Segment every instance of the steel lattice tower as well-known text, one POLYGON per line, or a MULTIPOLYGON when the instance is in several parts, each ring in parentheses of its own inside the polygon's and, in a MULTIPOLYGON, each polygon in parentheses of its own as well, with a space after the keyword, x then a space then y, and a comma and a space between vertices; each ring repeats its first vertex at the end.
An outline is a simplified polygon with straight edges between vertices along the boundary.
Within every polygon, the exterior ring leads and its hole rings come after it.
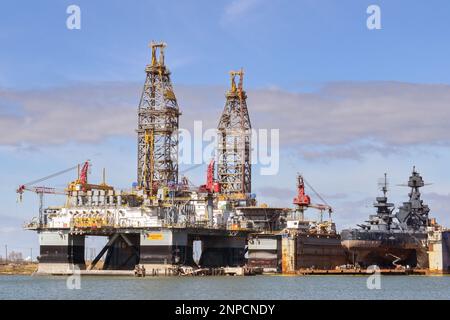
POLYGON ((180 112, 170 79, 170 73, 164 62, 164 53, 165 43, 156 43, 152 42, 150 45, 152 54, 151 63, 146 66, 146 78, 138 110, 138 167, 137 172, 138 186, 153 195, 159 186, 165 186, 178 182, 178 134, 179 118, 180 112))
POLYGON ((243 87, 243 69, 239 71, 231 71, 231 88, 226 94, 226 103, 218 125, 218 180, 221 186, 221 192, 227 194, 246 194, 251 192, 251 166, 250 162, 251 142, 251 125, 246 102, 247 97, 243 87), (239 81, 237 87, 235 80, 238 75, 239 81))

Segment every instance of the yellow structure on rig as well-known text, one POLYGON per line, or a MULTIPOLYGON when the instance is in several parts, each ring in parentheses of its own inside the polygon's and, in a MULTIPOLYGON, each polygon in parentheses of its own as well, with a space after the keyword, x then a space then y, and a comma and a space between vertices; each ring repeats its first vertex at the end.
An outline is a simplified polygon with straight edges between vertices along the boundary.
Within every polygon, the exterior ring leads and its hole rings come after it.
POLYGON ((80 165, 78 165, 78 178, 75 180, 69 183, 66 190, 69 192, 78 191, 86 191, 95 189, 96 190, 102 190, 104 191, 113 190, 112 186, 106 184, 105 180, 106 178, 106 172, 103 168, 103 180, 101 184, 88 184, 88 173, 90 165, 90 161, 88 160, 83 163, 83 165, 80 170, 80 165))

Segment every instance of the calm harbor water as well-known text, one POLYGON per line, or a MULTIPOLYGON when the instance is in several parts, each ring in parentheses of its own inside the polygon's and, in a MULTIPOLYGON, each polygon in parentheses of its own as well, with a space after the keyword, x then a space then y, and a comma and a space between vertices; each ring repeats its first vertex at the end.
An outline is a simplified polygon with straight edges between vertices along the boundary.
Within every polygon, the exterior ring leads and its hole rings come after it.
POLYGON ((242 277, 151 277, 141 278, 119 277, 82 277, 80 284, 81 288, 77 290, 67 290, 67 277, 17 276, 0 276, 0 299, 154 299, 237 299, 377 299, 450 299, 450 276, 381 276, 381 289, 368 290, 366 284, 367 276, 264 276, 242 277))

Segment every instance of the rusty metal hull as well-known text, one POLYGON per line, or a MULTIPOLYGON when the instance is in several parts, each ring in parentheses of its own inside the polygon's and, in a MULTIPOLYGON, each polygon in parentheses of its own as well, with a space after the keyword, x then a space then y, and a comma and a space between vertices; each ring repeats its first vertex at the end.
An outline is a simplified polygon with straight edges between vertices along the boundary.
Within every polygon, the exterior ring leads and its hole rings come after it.
POLYGON ((341 240, 339 235, 329 235, 323 234, 317 235, 305 234, 301 233, 296 235, 296 252, 295 269, 315 268, 316 269, 330 270, 347 263, 348 259, 345 250, 341 244, 341 240))
POLYGON ((348 251, 350 259, 353 264, 358 264, 363 267, 373 265, 377 265, 384 268, 392 268, 398 265, 408 265, 411 267, 419 267, 424 268, 428 267, 427 246, 426 247, 427 234, 418 232, 414 233, 404 232, 362 232, 359 230, 355 229, 353 230, 344 230, 341 234, 343 247, 348 251))

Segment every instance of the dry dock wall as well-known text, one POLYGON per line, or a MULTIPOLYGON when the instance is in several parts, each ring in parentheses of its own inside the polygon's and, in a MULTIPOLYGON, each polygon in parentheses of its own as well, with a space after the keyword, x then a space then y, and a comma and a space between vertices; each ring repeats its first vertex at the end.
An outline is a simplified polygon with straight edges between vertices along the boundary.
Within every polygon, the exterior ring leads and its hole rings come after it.
POLYGON ((341 245, 339 236, 333 235, 321 235, 298 234, 294 235, 287 235, 282 238, 282 269, 283 273, 291 273, 301 269, 315 269, 330 270, 334 269, 338 266, 346 264, 348 260, 344 249, 341 245))
POLYGON ((429 260, 429 268, 430 272, 439 273, 450 273, 450 230, 435 232, 430 236, 428 256, 429 260))
POLYGON ((281 250, 278 249, 281 248, 281 236, 261 235, 251 238, 248 242, 248 265, 251 267, 261 267, 266 272, 277 272, 281 271, 281 250))
POLYGON ((345 250, 341 244, 340 237, 336 235, 309 235, 301 234, 296 237, 295 245, 296 245, 295 257, 296 269, 315 268, 329 270, 334 269, 338 266, 347 264, 347 256, 345 250))

